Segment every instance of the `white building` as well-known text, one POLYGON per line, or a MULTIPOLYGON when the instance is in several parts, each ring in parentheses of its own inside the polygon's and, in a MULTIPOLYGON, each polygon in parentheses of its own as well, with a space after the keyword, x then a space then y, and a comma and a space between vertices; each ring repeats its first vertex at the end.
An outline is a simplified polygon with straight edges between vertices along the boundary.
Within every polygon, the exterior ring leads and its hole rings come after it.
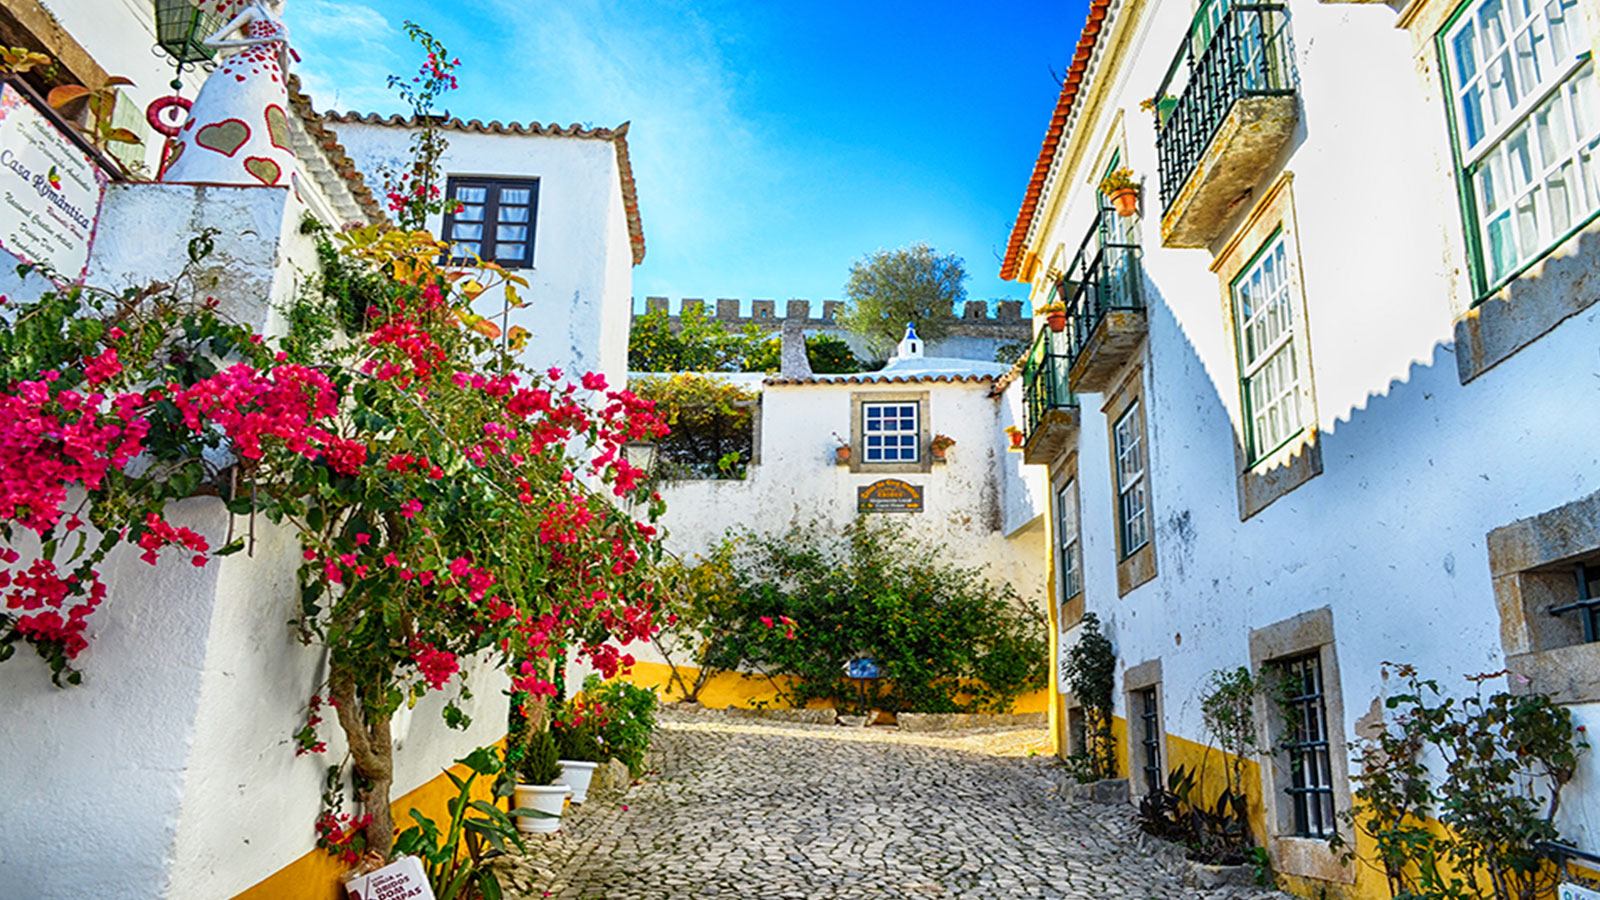
MULTIPOLYGON (((51 686, 45 665, 26 652, 0 665, 7 714, 0 726, 0 770, 14 774, 0 800, 6 847, 0 854, 0 898, 87 896, 114 898, 338 897, 340 865, 314 846, 325 768, 345 754, 342 733, 331 720, 321 725, 328 755, 295 755, 292 737, 306 723, 306 702, 326 676, 326 662, 286 624, 298 614, 300 549, 290 534, 261 521, 253 552, 214 560, 204 568, 143 565, 134 554, 112 557, 105 570, 110 599, 91 621, 91 647, 79 660, 85 683, 67 690, 51 686)), ((331 228, 383 220, 383 211, 342 142, 354 134, 368 160, 407 140, 404 128, 319 116, 291 78, 291 133, 297 157, 296 187, 163 184, 114 179, 94 201, 95 224, 84 276, 92 286, 115 289, 169 280, 186 266, 189 238, 213 228, 215 248, 199 269, 227 313, 267 334, 281 330, 277 311, 317 277, 317 249, 301 225, 308 216, 331 228)), ((620 383, 625 366, 631 273, 643 250, 625 131, 453 125, 450 174, 537 180, 539 241, 529 256, 529 350, 539 363, 608 371, 620 383)), ((34 72, 26 79, 39 94, 60 83, 95 82, 107 73, 130 75, 140 84, 123 92, 140 116, 173 71, 156 56, 152 3, 116 0, 8 0, 0 10, 0 43, 44 51, 63 63, 53 78, 34 72)), ((444 768, 470 750, 505 736, 506 702, 501 673, 479 672, 465 710, 474 722, 465 732, 442 727, 437 693, 394 720, 396 819, 416 805, 443 817, 444 768)), ((240 528, 214 496, 174 503, 168 517, 222 544, 223 535, 240 528)), ((0 266, 0 293, 19 299, 46 289, 38 278, 18 279, 10 265, 0 266)), ((48 126, 62 152, 76 152, 65 127, 48 126)), ((150 140, 147 173, 155 170, 158 140, 150 140)), ((184 91, 192 99, 200 81, 190 73, 184 91)))
MULTIPOLYGON (((1032 283, 1034 308, 1059 297, 1070 307, 1064 332, 1041 331, 1030 370, 1008 389, 1032 400, 1027 457, 1047 470, 1060 649, 1072 646, 1085 608, 1105 622, 1122 666, 1116 701, 1124 762, 1137 792, 1177 763, 1193 764, 1205 739, 1196 696, 1211 671, 1239 666, 1319 669, 1324 691, 1299 711, 1327 716, 1327 744, 1278 753, 1261 764, 1253 813, 1276 868, 1301 892, 1387 897, 1381 871, 1340 865, 1327 840, 1351 802, 1347 755, 1360 723, 1382 714, 1385 659, 1413 663, 1458 695, 1470 688, 1461 676, 1512 668, 1511 688, 1550 692, 1591 728, 1600 722, 1600 644, 1580 624, 1600 553, 1600 463, 1593 449, 1600 314, 1595 307, 1600 91, 1590 53, 1600 31, 1594 2, 1569 0, 1514 13, 1494 0, 1414 0, 1375 4, 1293 1, 1253 5, 1093 0, 1007 251, 1003 276, 1032 283), (1143 183, 1138 216, 1119 218, 1099 188, 1104 176, 1125 166, 1143 183), (1329 773, 1291 793, 1289 771, 1329 773)), ((1600 851, 1600 771, 1590 756, 1565 796, 1561 828, 1581 849, 1600 851)), ((1061 694, 1060 737, 1068 750, 1074 698, 1061 694)))
MULTIPOLYGON (((903 519, 911 536, 937 548, 941 562, 964 567, 985 567, 989 579, 1012 585, 1025 603, 1044 604, 1044 497, 1034 479, 1025 478, 1020 453, 1009 452, 1005 428, 1021 420, 1014 402, 993 389, 1007 367, 972 360, 922 357, 920 341, 907 341, 881 371, 851 375, 703 375, 734 379, 760 392, 752 454, 745 479, 674 480, 664 484, 666 548, 686 559, 704 553, 734 528, 775 535, 814 522, 839 530, 865 512, 880 491, 895 495, 893 511, 872 513, 903 519), (929 445, 938 434, 955 440, 942 459, 936 458, 929 445), (836 450, 842 443, 850 448, 849 459, 841 460, 836 450)), ((658 654, 647 649, 633 651, 644 662, 635 673, 636 682, 667 684, 667 672, 658 654)), ((710 686, 705 702, 714 706, 748 700, 733 677, 710 686)), ((1017 711, 1042 711, 1044 698, 1021 698, 1017 711)), ((747 689, 761 693, 764 682, 747 689)))

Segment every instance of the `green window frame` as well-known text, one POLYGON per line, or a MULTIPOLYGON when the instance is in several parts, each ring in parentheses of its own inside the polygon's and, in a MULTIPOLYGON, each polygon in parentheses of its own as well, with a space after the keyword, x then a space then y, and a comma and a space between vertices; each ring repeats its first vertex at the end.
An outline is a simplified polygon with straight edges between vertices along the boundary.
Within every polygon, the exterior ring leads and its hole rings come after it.
POLYGON ((1113 426, 1117 504, 1121 558, 1126 559, 1149 542, 1149 498, 1142 409, 1141 400, 1135 399, 1113 426))
POLYGON ((1289 264, 1289 238, 1281 226, 1269 237, 1230 284, 1247 462, 1252 465, 1289 443, 1305 430, 1300 361, 1297 353, 1294 290, 1289 264))
POLYGON ((1060 603, 1065 603, 1082 592, 1082 581, 1080 547, 1080 527, 1078 510, 1076 478, 1069 478, 1057 492, 1057 511, 1060 576, 1060 603))
POLYGON ((1600 215, 1600 94, 1581 0, 1467 0, 1452 14, 1436 37, 1475 301, 1482 301, 1531 267, 1600 215))

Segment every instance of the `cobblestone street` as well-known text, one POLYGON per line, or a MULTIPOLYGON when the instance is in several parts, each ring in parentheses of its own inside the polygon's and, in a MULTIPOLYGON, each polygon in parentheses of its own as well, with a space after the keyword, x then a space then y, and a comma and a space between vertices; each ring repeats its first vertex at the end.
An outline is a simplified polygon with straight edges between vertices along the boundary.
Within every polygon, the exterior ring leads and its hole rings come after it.
POLYGON ((753 723, 708 716, 666 719, 657 734, 652 774, 623 791, 593 795, 585 807, 569 809, 562 834, 530 840, 531 857, 516 862, 507 886, 509 896, 566 900, 656 900, 702 898, 1140 898, 1255 896, 1259 891, 1201 892, 1181 886, 1182 860, 1143 849, 1128 806, 1109 807, 1057 797, 1064 773, 1045 756, 1024 755, 1044 742, 1040 730, 906 734, 895 730, 753 723))

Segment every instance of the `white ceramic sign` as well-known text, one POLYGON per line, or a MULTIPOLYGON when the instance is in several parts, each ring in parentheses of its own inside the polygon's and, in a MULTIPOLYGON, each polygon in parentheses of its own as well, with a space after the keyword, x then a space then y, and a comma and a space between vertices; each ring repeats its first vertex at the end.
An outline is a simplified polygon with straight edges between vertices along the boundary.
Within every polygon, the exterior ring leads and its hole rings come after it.
POLYGON ((1590 888, 1571 883, 1562 883, 1559 887, 1558 896, 1560 900, 1600 900, 1600 891, 1590 888))
POLYGON ((350 900, 435 900, 435 896, 429 885, 420 860, 414 856, 405 856, 373 872, 350 879, 345 882, 345 887, 350 900))
POLYGON ((90 157, 64 135, 12 85, 0 87, 0 247, 24 262, 45 264, 70 281, 81 279, 86 271, 100 206, 108 179, 90 157))

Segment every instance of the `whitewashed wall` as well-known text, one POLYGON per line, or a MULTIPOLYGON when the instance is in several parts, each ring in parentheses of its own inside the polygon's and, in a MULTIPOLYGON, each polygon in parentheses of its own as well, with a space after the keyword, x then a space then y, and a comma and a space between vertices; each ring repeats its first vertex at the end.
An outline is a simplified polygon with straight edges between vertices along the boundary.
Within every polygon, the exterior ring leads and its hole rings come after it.
MULTIPOLYGON (((595 138, 487 134, 458 130, 445 130, 449 146, 440 163, 445 174, 537 178, 539 189, 533 268, 514 270, 531 284, 522 293, 529 306, 513 312, 507 320, 532 332, 523 359, 536 368, 559 366, 570 371, 602 371, 614 385, 625 380, 627 335, 630 327, 632 260, 615 146, 610 140, 595 138)), ((342 142, 376 191, 382 184, 380 169, 399 170, 408 158, 412 131, 408 128, 347 122, 336 126, 342 142)), ((476 305, 482 314, 499 314, 504 298, 487 294, 476 305)), ((439 234, 442 217, 435 216, 428 227, 439 234)))
MULTIPOLYGON (((1452 322, 1472 301, 1437 72, 1418 70, 1410 37, 1387 6, 1290 2, 1301 85, 1301 124, 1282 162, 1293 180, 1303 281, 1312 366, 1325 470, 1248 520, 1240 522, 1233 445, 1239 397, 1218 282, 1208 251, 1161 248, 1155 123, 1137 104, 1155 91, 1189 22, 1190 5, 1167 0, 1150 9, 1110 100, 1077 126, 1093 133, 1083 156, 1057 189, 1068 199, 1051 217, 1040 255, 1081 239, 1093 216, 1091 165, 1119 121, 1126 130, 1128 164, 1145 180, 1143 234, 1149 331, 1144 371, 1157 577, 1121 599, 1117 594, 1114 501, 1102 395, 1084 395, 1078 457, 1086 604, 1106 622, 1123 665, 1161 658, 1168 732, 1203 740, 1197 694, 1210 670, 1247 664, 1249 631, 1322 606, 1332 606, 1347 735, 1374 699, 1390 692, 1380 674, 1384 660, 1411 662, 1455 691, 1468 689, 1461 676, 1502 669, 1505 660, 1484 540, 1489 530, 1591 494, 1600 484, 1592 425, 1600 411, 1600 312, 1591 306, 1464 386, 1458 377, 1452 322)), ((1567 800, 1567 820, 1584 847, 1600 848, 1600 791, 1580 789, 1600 777, 1592 754, 1567 800)), ((1574 710, 1592 722, 1593 706, 1574 710)))
MULTIPOLYGON (((326 672, 319 653, 300 644, 287 622, 297 614, 299 549, 292 537, 258 520, 255 554, 226 557, 198 570, 175 558, 154 569, 123 551, 107 567, 108 598, 91 620, 91 645, 81 658, 85 684, 64 690, 50 686, 46 669, 25 647, 0 668, 0 695, 7 697, 7 714, 0 722, 0 771, 13 773, 0 797, 7 844, 0 854, 0 898, 87 896, 122 898, 231 897, 312 850, 324 767, 342 757, 343 742, 331 717, 323 724, 329 755, 295 757, 291 737, 304 723, 306 702, 326 672)), ((220 276, 215 293, 228 313, 271 330, 269 306, 289 299, 316 265, 312 242, 298 232, 304 209, 285 188, 201 188, 179 185, 124 185, 111 189, 88 281, 114 288, 170 278, 183 266, 187 237, 205 227, 217 228, 216 251, 205 265, 220 276)), ((397 727, 396 797, 432 779, 456 758, 505 734, 504 677, 480 670, 475 674, 472 728, 450 732, 438 718, 441 696, 432 696, 397 727)), ((220 547, 228 531, 228 515, 215 499, 199 498, 174 506, 173 522, 194 528, 220 547)), ((2 287, 19 297, 36 288, 7 275, 2 287)))

